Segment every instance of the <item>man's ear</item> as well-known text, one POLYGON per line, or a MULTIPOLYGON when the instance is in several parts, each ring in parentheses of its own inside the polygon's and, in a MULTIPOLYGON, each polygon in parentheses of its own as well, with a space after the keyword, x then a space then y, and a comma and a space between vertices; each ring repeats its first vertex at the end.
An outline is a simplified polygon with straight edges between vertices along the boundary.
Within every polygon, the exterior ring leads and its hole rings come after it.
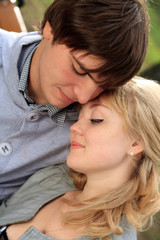
POLYGON ((138 154, 138 153, 142 153, 144 150, 144 143, 143 145, 142 141, 137 140, 139 141, 134 141, 132 144, 131 148, 129 150, 128 154, 132 156, 138 154))
POLYGON ((43 29, 43 35, 46 40, 50 40, 52 38, 53 40, 53 33, 50 23, 47 21, 45 24, 45 25, 43 29))

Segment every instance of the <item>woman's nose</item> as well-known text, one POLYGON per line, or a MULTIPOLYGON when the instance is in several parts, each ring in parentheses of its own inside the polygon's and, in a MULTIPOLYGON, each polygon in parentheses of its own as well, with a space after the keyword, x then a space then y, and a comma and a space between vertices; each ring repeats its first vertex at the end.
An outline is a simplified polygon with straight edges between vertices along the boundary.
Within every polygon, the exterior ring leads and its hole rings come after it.
POLYGON ((82 135, 83 133, 83 129, 81 124, 81 120, 79 120, 76 122, 72 125, 71 124, 70 130, 71 132, 77 134, 82 135))

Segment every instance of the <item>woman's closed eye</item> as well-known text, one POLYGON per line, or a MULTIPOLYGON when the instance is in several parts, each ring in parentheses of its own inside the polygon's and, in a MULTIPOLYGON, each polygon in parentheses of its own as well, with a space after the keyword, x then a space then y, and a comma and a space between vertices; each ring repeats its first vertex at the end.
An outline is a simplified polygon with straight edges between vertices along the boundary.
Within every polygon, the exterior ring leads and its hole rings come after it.
POLYGON ((94 124, 98 124, 104 121, 104 119, 90 119, 91 123, 94 124))

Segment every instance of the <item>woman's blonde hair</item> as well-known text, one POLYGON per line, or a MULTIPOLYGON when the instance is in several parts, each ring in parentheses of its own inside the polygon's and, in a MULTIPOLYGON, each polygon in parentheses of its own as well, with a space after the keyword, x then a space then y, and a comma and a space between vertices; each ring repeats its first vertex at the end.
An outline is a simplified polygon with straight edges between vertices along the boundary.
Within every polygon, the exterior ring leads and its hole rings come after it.
MULTIPOLYGON (((75 229, 84 228, 85 234, 95 237, 101 237, 111 233, 120 234, 124 231, 121 227, 123 216, 125 216, 131 225, 138 230, 143 230, 146 226, 151 224, 153 215, 160 210, 159 176, 160 176, 159 168, 160 156, 160 85, 154 81, 145 79, 138 77, 136 77, 124 85, 111 92, 104 93, 99 97, 107 98, 109 97, 114 108, 123 117, 125 129, 128 135, 140 140, 143 141, 144 147, 144 151, 137 163, 136 167, 129 181, 124 184, 121 188, 115 189, 105 195, 84 202, 71 204, 78 206, 78 210, 71 212, 65 216, 64 221, 65 224, 75 229)), ((87 180, 83 174, 72 172, 72 176, 76 186, 79 190, 83 188, 87 180)), ((134 162, 134 156, 132 160, 134 162)))

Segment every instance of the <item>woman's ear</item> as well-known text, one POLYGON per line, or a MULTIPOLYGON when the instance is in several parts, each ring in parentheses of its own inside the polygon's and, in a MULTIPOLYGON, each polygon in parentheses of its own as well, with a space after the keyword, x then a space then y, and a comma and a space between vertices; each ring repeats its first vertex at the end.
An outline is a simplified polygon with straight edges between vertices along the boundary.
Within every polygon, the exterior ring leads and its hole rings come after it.
POLYGON ((53 33, 50 23, 47 21, 45 24, 45 25, 43 29, 43 35, 44 39, 49 40, 52 38, 53 40, 53 33))
POLYGON ((141 153, 144 151, 144 144, 140 141, 134 141, 132 144, 131 148, 129 150, 128 154, 131 156, 141 153))

